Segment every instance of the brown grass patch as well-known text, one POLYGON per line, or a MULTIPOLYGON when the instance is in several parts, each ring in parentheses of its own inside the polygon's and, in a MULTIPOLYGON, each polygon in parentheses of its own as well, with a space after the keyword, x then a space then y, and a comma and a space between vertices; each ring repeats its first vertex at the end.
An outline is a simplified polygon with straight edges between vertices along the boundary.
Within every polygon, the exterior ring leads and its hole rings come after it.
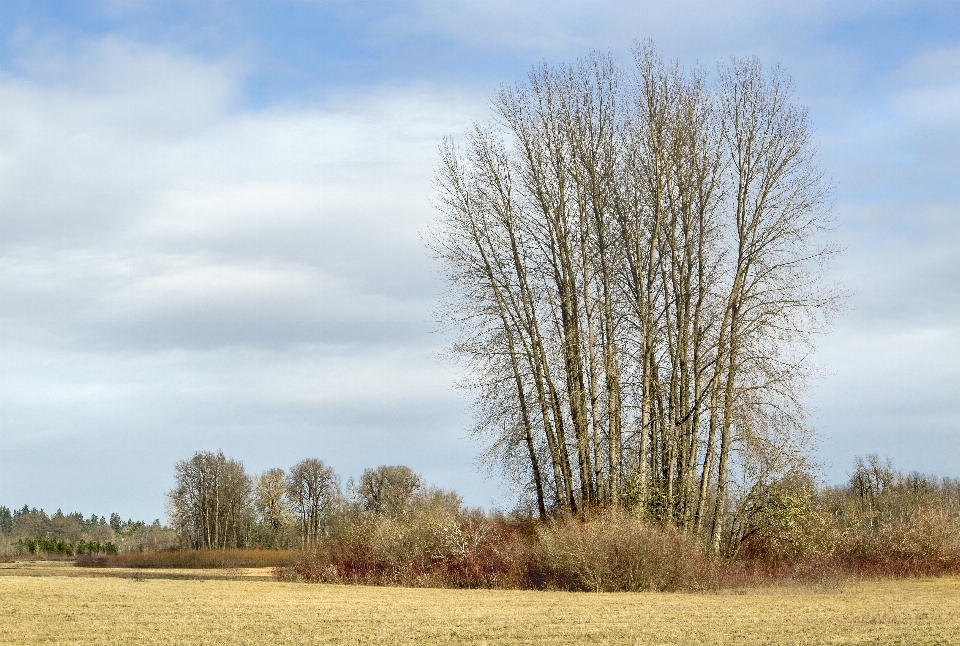
POLYGON ((99 577, 94 570, 74 570, 84 576, 1 576, 0 589, 4 621, 0 622, 0 644, 196 644, 432 644, 436 645, 537 644, 576 646, 591 644, 649 644, 704 645, 899 644, 924 645, 960 643, 960 578, 854 582, 840 592, 788 586, 717 594, 639 593, 572 594, 564 592, 426 589, 284 584, 269 581, 181 580, 99 577))
POLYGON ((287 550, 244 549, 227 549, 223 550, 178 550, 129 553, 105 556, 83 556, 76 559, 75 564, 80 567, 132 568, 211 569, 259 568, 284 566, 294 560, 295 552, 287 550))

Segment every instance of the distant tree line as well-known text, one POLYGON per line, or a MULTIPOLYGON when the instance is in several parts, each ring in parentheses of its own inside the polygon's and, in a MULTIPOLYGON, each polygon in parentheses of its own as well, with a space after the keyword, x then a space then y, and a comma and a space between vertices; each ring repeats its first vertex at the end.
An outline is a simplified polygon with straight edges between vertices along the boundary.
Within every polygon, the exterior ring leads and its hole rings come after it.
POLYGON ((310 458, 299 461, 288 470, 273 468, 253 477, 247 473, 242 463, 219 452, 201 451, 175 465, 175 486, 167 494, 167 516, 183 547, 202 549, 220 549, 240 547, 307 548, 314 546, 330 535, 334 525, 360 513, 398 519, 410 513, 413 506, 426 500, 445 500, 456 509, 460 507, 460 498, 454 493, 427 486, 422 477, 403 465, 387 465, 366 469, 356 482, 351 478, 344 489, 338 474, 320 459, 310 458))
POLYGON ((250 477, 241 463, 218 452, 199 452, 175 465, 175 486, 168 494, 169 527, 111 518, 58 513, 49 518, 42 510, 0 508, 0 556, 49 555, 115 564, 164 563, 169 567, 223 567, 251 555, 262 561, 267 550, 226 548, 280 548, 275 576, 283 580, 426 586, 526 588, 584 590, 707 589, 793 579, 830 580, 834 577, 960 574, 960 480, 899 471, 876 455, 857 458, 848 480, 839 486, 823 486, 807 473, 792 473, 776 479, 734 508, 716 559, 694 534, 626 507, 599 507, 537 519, 535 507, 521 507, 509 513, 466 508, 456 492, 428 486, 420 475, 403 465, 372 467, 342 486, 338 475, 319 458, 303 459, 288 470, 271 469, 250 477), (135 552, 142 550, 160 553, 108 556, 112 551, 135 552))
POLYGON ((152 525, 130 519, 124 521, 120 515, 114 512, 108 518, 91 514, 88 518, 79 512, 64 513, 59 509, 50 517, 44 510, 26 506, 12 510, 5 506, 0 506, 0 552, 16 553, 74 555, 85 554, 108 554, 126 551, 163 549, 173 544, 173 533, 156 519, 152 525))

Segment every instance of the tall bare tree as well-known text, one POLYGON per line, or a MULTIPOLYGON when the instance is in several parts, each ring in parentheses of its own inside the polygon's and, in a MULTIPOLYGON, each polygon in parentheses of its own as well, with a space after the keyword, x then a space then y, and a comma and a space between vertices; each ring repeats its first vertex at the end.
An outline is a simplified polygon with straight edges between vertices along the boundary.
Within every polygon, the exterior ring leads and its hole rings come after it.
POLYGON ((291 519, 291 513, 286 501, 287 481, 286 473, 281 468, 272 468, 253 478, 253 487, 252 502, 260 523, 269 528, 271 539, 275 545, 281 537, 284 527, 288 525, 291 519))
POLYGON ((167 495, 167 514, 172 525, 179 533, 183 542, 192 547, 211 549, 244 546, 250 526, 250 505, 251 481, 240 462, 228 458, 221 452, 206 452, 196 452, 192 458, 177 462, 175 466, 175 477, 176 485, 167 495))
POLYGON ((422 478, 408 467, 403 465, 389 466, 383 465, 373 469, 365 469, 356 485, 356 492, 365 510, 377 514, 395 517, 403 516, 407 511, 413 494, 424 487, 422 478))
MULTIPOLYGON (((717 550, 740 505, 730 505, 731 481, 767 482, 801 464, 809 436, 799 395, 811 372, 810 349, 842 295, 824 282, 824 267, 837 248, 822 241, 830 220, 826 202, 828 187, 818 169, 805 111, 793 102, 789 81, 778 69, 766 73, 754 58, 721 65, 717 79, 664 63, 650 43, 637 47, 632 67, 624 70, 608 56, 594 54, 568 66, 534 68, 527 83, 500 89, 493 101, 494 121, 473 126, 462 145, 444 142, 437 174, 439 220, 429 242, 442 264, 449 284, 441 319, 456 337, 451 353, 466 364, 464 386, 474 393, 479 418, 474 432, 488 440, 488 456, 530 490, 541 513, 620 503, 705 535, 717 550)), ((738 485, 740 494, 749 496, 754 487, 738 485)))
POLYGON ((287 499, 299 520, 302 541, 304 545, 313 545, 318 537, 322 535, 330 516, 334 512, 341 497, 339 476, 321 460, 314 458, 308 458, 297 463, 291 468, 287 477, 286 490, 287 499))

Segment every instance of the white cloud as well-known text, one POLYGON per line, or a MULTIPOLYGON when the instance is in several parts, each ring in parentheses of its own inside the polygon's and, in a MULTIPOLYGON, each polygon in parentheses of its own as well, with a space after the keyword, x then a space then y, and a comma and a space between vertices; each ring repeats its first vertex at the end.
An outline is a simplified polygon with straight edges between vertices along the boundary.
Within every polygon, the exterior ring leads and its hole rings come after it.
MULTIPOLYGON (((809 61, 810 47, 824 30, 866 19, 876 20, 906 11, 900 0, 838 3, 825 0, 790 1, 736 0, 721 3, 710 0, 661 1, 641 0, 626 2, 619 0, 537 0, 529 2, 470 0, 453 3, 437 0, 419 0, 415 2, 384 2, 377 6, 378 15, 369 38, 381 40, 403 39, 425 34, 453 40, 479 51, 501 52, 505 49, 532 55, 531 64, 543 56, 555 63, 557 58, 576 57, 592 49, 627 53, 636 39, 653 38, 670 57, 680 56, 687 65, 697 60, 708 67, 732 55, 758 54, 768 61, 773 57, 801 65, 809 61)), ((820 47, 816 62, 822 62, 824 53, 820 47)))
MULTIPOLYGON (((0 364, 4 496, 26 497, 36 477, 25 455, 51 446, 89 442, 124 462, 146 445, 160 452, 148 465, 144 488, 170 477, 172 462, 199 448, 232 447, 241 459, 278 435, 287 440, 270 454, 285 464, 316 450, 350 472, 387 460, 404 459, 428 473, 449 471, 451 450, 460 469, 471 473, 472 444, 460 441, 459 400, 450 392, 451 374, 434 360, 440 343, 429 317, 435 289, 418 233, 432 216, 429 198, 436 147, 442 136, 464 127, 471 102, 458 95, 417 88, 358 96, 338 107, 238 111, 232 99, 238 81, 231 68, 110 39, 88 49, 68 74, 45 79, 5 76, 2 81, 4 115, 0 135, 2 215, 0 282, 3 333, 0 364), (427 446, 446 446, 439 458, 427 446)), ((481 504, 483 486, 461 486, 481 504)))
MULTIPOLYGON (((431 333, 430 309, 437 289, 418 235, 433 215, 429 200, 437 144, 443 135, 462 133, 471 119, 487 117, 485 92, 413 85, 340 89, 324 106, 241 107, 245 68, 228 60, 211 60, 111 37, 94 42, 22 39, 20 55, 0 78, 0 414, 0 479, 7 502, 86 507, 108 490, 127 497, 116 502, 158 516, 173 461, 201 448, 224 448, 256 470, 317 454, 346 474, 386 461, 409 462, 440 484, 459 488, 473 504, 486 503, 495 486, 481 483, 473 468, 474 445, 459 438, 465 425, 462 400, 450 390, 451 370, 434 359, 443 340, 431 333), (55 468, 60 484, 44 485, 55 468)), ((708 66, 732 54, 759 54, 766 63, 778 60, 797 78, 798 99, 811 105, 827 172, 836 178, 839 236, 849 249, 834 273, 857 294, 819 354, 832 374, 814 396, 832 478, 842 477, 854 454, 878 451, 905 467, 958 476, 960 422, 954 412, 960 337, 958 152, 958 49, 917 46, 912 59, 899 50, 877 63, 878 50, 849 44, 843 34, 907 11, 901 3, 758 2, 628 3, 441 3, 430 1, 387 12, 365 36, 409 44, 422 35, 447 41, 468 67, 479 56, 554 62, 597 48, 625 53, 636 37, 652 36, 667 56, 708 66)))
POLYGON ((835 272, 855 293, 850 303, 852 311, 842 318, 836 331, 825 340, 820 360, 833 373, 817 390, 818 421, 826 438, 821 454, 832 464, 831 477, 841 479, 855 454, 886 453, 901 467, 956 477, 960 456, 960 418, 954 402, 960 386, 960 266, 956 251, 960 246, 960 190, 955 169, 960 166, 960 113, 952 106, 960 104, 960 50, 953 48, 923 51, 880 80, 885 93, 824 135, 826 165, 838 175, 838 205, 839 235, 848 247, 835 272))

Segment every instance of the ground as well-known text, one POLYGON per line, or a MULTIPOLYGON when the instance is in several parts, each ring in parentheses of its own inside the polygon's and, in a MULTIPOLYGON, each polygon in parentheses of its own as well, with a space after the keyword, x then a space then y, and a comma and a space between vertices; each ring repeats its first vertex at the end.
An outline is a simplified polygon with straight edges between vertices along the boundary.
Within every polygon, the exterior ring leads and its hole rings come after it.
POLYGON ((842 586, 800 586, 705 594, 677 593, 618 593, 614 594, 389 588, 278 583, 271 580, 267 569, 142 571, 81 569, 65 564, 0 564, 0 644, 584 644, 960 644, 960 578, 846 583, 842 586))

